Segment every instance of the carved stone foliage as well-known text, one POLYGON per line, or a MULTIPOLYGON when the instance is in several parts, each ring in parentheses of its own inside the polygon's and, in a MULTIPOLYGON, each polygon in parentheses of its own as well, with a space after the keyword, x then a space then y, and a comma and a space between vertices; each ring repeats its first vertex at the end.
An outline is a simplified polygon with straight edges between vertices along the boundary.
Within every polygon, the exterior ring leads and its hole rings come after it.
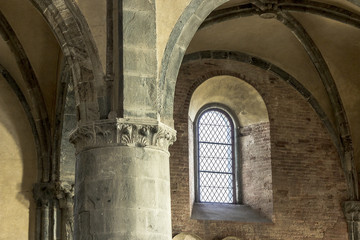
MULTIPOLYGON (((174 237, 173 240, 203 240, 200 237, 194 234, 185 232, 183 232, 179 234, 174 237)), ((230 236, 222 239, 223 240, 239 240, 241 239, 236 237, 230 236)))
POLYGON ((342 204, 343 205, 343 209, 345 217, 346 217, 347 221, 360 221, 360 201, 347 201, 342 204))
POLYGON ((360 240, 360 201, 347 201, 342 203, 342 205, 345 217, 348 223, 349 240, 350 239, 355 240, 360 240))
POLYGON ((173 240, 202 240, 201 238, 196 235, 190 233, 184 232, 183 232, 179 234, 174 237, 173 240))
POLYGON ((60 203, 60 207, 63 208, 67 207, 68 204, 72 205, 74 194, 74 185, 73 183, 61 182, 52 182, 48 183, 38 183, 34 185, 33 191, 33 195, 35 200, 39 206, 46 206, 52 201, 57 199, 60 203), (63 201, 65 206, 61 206, 63 201))
POLYGON ((62 182, 61 183, 57 183, 55 186, 55 190, 56 197, 59 201, 60 205, 60 208, 71 208, 73 207, 74 189, 74 183, 62 182))
POLYGON ((104 120, 85 125, 81 125, 71 134, 70 141, 75 145, 77 153, 87 149, 103 147, 111 145, 141 147, 149 147, 156 148, 161 150, 168 151, 168 147, 176 141, 176 131, 163 123, 153 120, 154 121, 144 120, 115 119, 113 120, 104 120))

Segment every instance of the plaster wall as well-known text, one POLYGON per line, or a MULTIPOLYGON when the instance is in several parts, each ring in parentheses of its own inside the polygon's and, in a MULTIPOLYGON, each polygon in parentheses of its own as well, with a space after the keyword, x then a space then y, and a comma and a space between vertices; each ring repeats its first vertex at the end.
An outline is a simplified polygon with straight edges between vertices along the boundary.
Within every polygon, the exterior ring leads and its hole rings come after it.
MULTIPOLYGON (((36 8, 32 5, 30 1, 18 0, 13 0, 9 1, 1 1, 0 9, 15 32, 16 35, 20 41, 29 59, 34 70, 40 86, 51 123, 55 116, 56 87, 59 61, 61 56, 61 51, 57 41, 54 36, 49 27, 36 8)), ((12 56, 8 54, 7 58, 12 58, 12 56)), ((8 61, 5 57, 2 61, 8 61)), ((17 80, 21 80, 18 77, 17 80)))
POLYGON ((156 0, 156 16, 157 38, 157 52, 158 70, 161 66, 161 63, 165 49, 171 33, 177 21, 187 6, 192 0, 156 0))
POLYGON ((359 43, 360 35, 360 31, 351 26, 328 19, 321 17, 298 13, 293 13, 296 18, 301 22, 308 31, 311 37, 312 37, 322 53, 329 67, 334 79, 346 111, 352 134, 351 136, 353 141, 355 157, 357 165, 357 169, 360 169, 360 126, 358 122, 360 115, 358 108, 360 104, 360 91, 359 84, 360 68, 355 66, 359 66, 360 58, 360 47, 359 43))
POLYGON ((241 18, 220 23, 200 30, 196 33, 187 50, 187 53, 190 53, 207 50, 229 50, 243 52, 259 57, 272 63, 285 70, 305 86, 314 96, 318 101, 331 120, 334 122, 333 114, 328 96, 316 71, 303 47, 287 28, 281 23, 275 19, 263 19, 258 16, 241 18))
POLYGON ((29 99, 29 95, 27 89, 26 83, 23 79, 22 75, 18 66, 15 58, 7 44, 4 40, 0 38, 0 63, 11 75, 16 81, 23 94, 25 95, 27 99, 29 99))
POLYGON ((221 103, 230 108, 237 117, 240 125, 239 127, 242 127, 269 121, 265 104, 260 95, 251 85, 237 78, 230 76, 217 76, 208 80, 199 86, 195 91, 192 96, 189 109, 189 116, 192 121, 194 121, 196 115, 200 108, 209 103, 221 103))
POLYGON ((32 195, 32 185, 36 182, 37 174, 37 161, 33 136, 26 116, 18 99, 4 79, 0 76, 0 137, 0 205, 2 209, 0 212, 0 240, 17 239, 26 239, 33 240, 35 237, 35 205, 32 195))

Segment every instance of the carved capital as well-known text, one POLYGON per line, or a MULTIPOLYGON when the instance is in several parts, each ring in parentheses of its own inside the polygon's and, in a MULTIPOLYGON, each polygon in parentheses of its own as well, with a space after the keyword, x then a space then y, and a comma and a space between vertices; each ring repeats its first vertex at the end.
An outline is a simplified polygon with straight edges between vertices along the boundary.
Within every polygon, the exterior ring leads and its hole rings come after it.
POLYGON ((48 183, 36 183, 33 188, 33 194, 34 198, 37 203, 38 206, 48 206, 50 202, 54 201, 55 200, 59 200, 60 204, 64 203, 64 207, 67 207, 67 205, 71 205, 72 206, 74 194, 74 184, 69 183, 65 182, 50 182, 48 183))
POLYGON ((77 129, 72 132, 70 140, 75 146, 78 153, 84 150, 89 149, 111 146, 124 146, 141 147, 156 148, 161 150, 168 151, 168 147, 176 141, 176 131, 170 127, 156 120, 126 119, 116 119, 112 120, 106 120, 95 122, 89 124, 79 125, 77 129))
POLYGON ((343 202, 342 206, 343 206, 344 215, 345 215, 347 221, 360 221, 360 201, 345 201, 347 202, 343 202))
POLYGON ((55 186, 55 190, 56 198, 59 200, 60 208, 71 208, 73 207, 74 199, 74 183, 64 182, 57 182, 55 186))
POLYGON ((33 196, 38 207, 41 206, 48 206, 50 202, 54 199, 55 195, 55 184, 53 183, 36 183, 33 188, 33 196))

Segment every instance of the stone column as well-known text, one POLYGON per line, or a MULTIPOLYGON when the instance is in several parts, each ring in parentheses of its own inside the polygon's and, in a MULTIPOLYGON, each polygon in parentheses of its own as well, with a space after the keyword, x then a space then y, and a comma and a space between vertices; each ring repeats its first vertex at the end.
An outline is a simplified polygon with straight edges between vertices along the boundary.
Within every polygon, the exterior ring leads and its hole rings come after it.
POLYGON ((56 196, 58 200, 59 204, 59 207, 61 211, 61 217, 60 215, 61 220, 60 229, 61 240, 73 240, 74 226, 73 213, 75 212, 73 211, 74 205, 74 185, 71 183, 66 182, 62 182, 56 185, 56 196))
POLYGON ((66 240, 73 240, 73 184, 65 182, 49 182, 47 183, 38 183, 34 185, 33 193, 37 206, 37 222, 36 239, 41 240, 57 239, 66 240))
POLYGON ((56 223, 55 219, 53 218, 54 212, 55 188, 53 183, 38 183, 34 185, 33 191, 33 195, 37 206, 37 210, 36 215, 37 215, 36 238, 37 239, 45 240, 50 239, 55 235, 53 230, 56 223))
POLYGON ((71 141, 75 144, 77 152, 75 194, 75 240, 96 239, 167 240, 171 239, 170 185, 169 170, 169 157, 168 146, 175 141, 175 130, 155 120, 141 120, 115 119, 113 120, 104 120, 90 124, 79 126, 76 131, 72 134, 71 141))
POLYGON ((343 203, 343 210, 348 224, 349 240, 360 240, 360 201, 347 201, 343 203))

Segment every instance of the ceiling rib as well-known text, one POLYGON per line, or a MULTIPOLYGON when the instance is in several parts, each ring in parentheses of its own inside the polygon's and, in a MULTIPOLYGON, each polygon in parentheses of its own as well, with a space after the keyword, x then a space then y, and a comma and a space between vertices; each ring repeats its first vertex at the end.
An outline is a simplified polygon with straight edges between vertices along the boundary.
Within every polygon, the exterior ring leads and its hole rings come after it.
POLYGON ((350 196, 352 200, 358 199, 357 175, 353 157, 353 151, 350 130, 345 110, 343 106, 341 98, 332 75, 327 64, 315 42, 311 38, 302 25, 289 13, 285 11, 278 11, 277 19, 286 25, 301 43, 306 51, 317 71, 328 94, 333 109, 335 113, 335 118, 343 149, 343 156, 340 156, 342 160, 342 165, 345 172, 349 189, 350 196))
MULTIPOLYGON (((339 7, 328 4, 311 1, 282 0, 279 0, 279 3, 273 6, 273 9, 268 9, 268 11, 292 11, 309 13, 318 15, 353 26, 360 29, 360 15, 349 11, 339 7)), ((256 15, 259 15, 264 11, 251 4, 245 4, 215 11, 211 14, 208 17, 200 27, 201 28, 207 27, 220 22, 227 21, 241 17, 256 15)))
POLYGON ((341 99, 334 80, 326 62, 317 46, 301 24, 289 13, 286 10, 305 12, 316 14, 360 28, 360 16, 341 8, 327 4, 310 1, 280 0, 276 3, 269 1, 260 1, 252 0, 256 5, 247 4, 214 11, 203 23, 200 28, 208 27, 214 24, 219 23, 233 19, 254 15, 259 15, 263 17, 275 17, 289 28, 303 46, 316 69, 328 94, 333 109, 335 113, 335 117, 343 149, 343 153, 341 157, 342 161, 342 165, 346 175, 350 197, 353 201, 359 198, 357 179, 357 175, 354 161, 352 144, 349 125, 341 99))
MULTIPOLYGON (((37 131, 37 127, 33 116, 31 108, 26 99, 26 98, 18 85, 15 80, 7 70, 7 69, 0 64, 0 72, 13 91, 16 95, 22 106, 24 110, 30 125, 34 138, 38 160, 38 166, 42 165, 40 156, 42 154, 40 146, 40 137, 37 131)), ((41 174, 42 168, 40 167, 39 166, 40 176, 41 174)))
MULTIPOLYGON (((240 52, 230 51, 203 51, 201 52, 197 52, 185 55, 183 60, 182 65, 190 64, 194 64, 194 62, 205 60, 224 60, 235 61, 250 64, 261 68, 264 70, 277 74, 280 78, 286 82, 303 96, 309 103, 317 114, 319 118, 327 129, 330 134, 332 140, 340 156, 342 154, 342 150, 339 138, 337 133, 326 114, 320 105, 311 93, 298 81, 292 76, 277 66, 260 58, 244 53, 240 52)), ((191 94, 188 98, 186 101, 190 101, 191 94)), ((182 113, 180 111, 180 115, 187 115, 182 113)))
POLYGON ((104 76, 96 47, 88 26, 83 16, 74 1, 68 0, 55 0, 51 1, 37 0, 29 0, 39 11, 49 25, 58 41, 67 62, 72 66, 72 70, 75 90, 80 94, 76 94, 78 116, 81 123, 85 123, 88 121, 103 119, 107 118, 109 110, 107 104, 109 101, 104 93, 105 86, 104 83, 104 76))
POLYGON ((51 148, 50 125, 45 103, 39 85, 37 78, 28 58, 20 42, 12 28, 0 10, 0 33, 3 39, 7 43, 13 54, 16 60, 24 81, 26 85, 27 89, 26 89, 30 96, 30 106, 33 118, 35 122, 41 150, 38 156, 42 165, 38 167, 40 171, 42 181, 47 182, 50 178, 50 174, 51 162, 50 158, 51 154, 51 148))

